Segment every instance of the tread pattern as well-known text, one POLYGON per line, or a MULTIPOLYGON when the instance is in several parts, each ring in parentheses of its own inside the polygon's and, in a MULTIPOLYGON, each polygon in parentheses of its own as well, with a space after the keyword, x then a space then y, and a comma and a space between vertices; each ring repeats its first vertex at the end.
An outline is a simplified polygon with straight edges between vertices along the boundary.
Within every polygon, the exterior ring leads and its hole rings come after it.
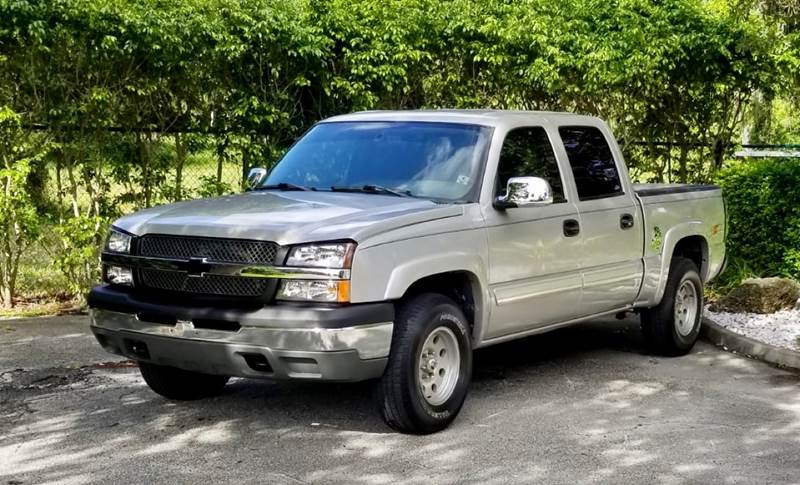
POLYGON ((392 428, 408 430, 415 427, 409 412, 413 407, 410 397, 403 389, 409 378, 406 371, 410 364, 409 360, 414 359, 410 352, 394 352, 394 349, 407 349, 412 347, 415 333, 418 329, 407 323, 419 321, 422 313, 430 306, 434 306, 443 302, 449 303, 446 298, 438 295, 424 294, 400 306, 395 322, 396 330, 393 334, 391 347, 394 355, 390 359, 381 383, 383 398, 381 402, 385 419, 392 428), (395 397, 387 399, 388 395, 395 397))
MULTIPOLYGON (((378 387, 378 402, 385 421, 389 426, 399 431, 420 434, 434 432, 446 427, 455 416, 433 423, 419 416, 415 408, 414 396, 407 391, 414 384, 415 376, 407 370, 414 369, 415 362, 414 343, 428 321, 427 314, 434 308, 445 306, 458 317, 463 325, 467 320, 455 303, 443 295, 432 293, 424 293, 416 296, 399 306, 395 320, 395 331, 393 332, 390 358, 378 387)), ((471 351, 471 342, 467 343, 471 351)))
MULTIPOLYGON (((683 355, 689 352, 693 346, 700 328, 695 331, 690 342, 682 342, 676 334, 675 328, 673 307, 674 303, 674 296, 680 282, 687 273, 693 272, 699 280, 699 272, 694 262, 689 259, 681 257, 676 257, 671 260, 667 284, 661 302, 657 305, 641 312, 641 327, 645 342, 651 350, 660 355, 671 356, 683 355)), ((703 296, 701 281, 700 288, 700 308, 698 318, 702 319, 703 296)))

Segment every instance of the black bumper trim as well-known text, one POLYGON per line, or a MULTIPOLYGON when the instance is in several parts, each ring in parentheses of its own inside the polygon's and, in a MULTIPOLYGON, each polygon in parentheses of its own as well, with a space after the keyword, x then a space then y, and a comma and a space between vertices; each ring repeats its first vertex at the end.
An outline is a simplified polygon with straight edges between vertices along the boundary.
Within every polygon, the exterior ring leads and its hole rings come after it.
POLYGON ((344 306, 325 306, 273 305, 251 310, 245 309, 177 305, 144 301, 125 291, 114 288, 109 285, 101 285, 93 288, 88 296, 88 307, 93 308, 131 314, 146 313, 152 315, 165 315, 181 320, 207 319, 236 322, 243 326, 282 328, 340 328, 389 322, 394 321, 394 305, 390 302, 355 304, 344 306))

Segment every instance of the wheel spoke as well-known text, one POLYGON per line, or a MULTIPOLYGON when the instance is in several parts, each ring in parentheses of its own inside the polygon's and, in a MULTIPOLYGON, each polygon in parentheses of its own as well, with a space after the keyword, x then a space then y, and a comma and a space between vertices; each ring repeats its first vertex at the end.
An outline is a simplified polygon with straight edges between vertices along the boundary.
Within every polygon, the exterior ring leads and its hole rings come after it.
POLYGON ((442 326, 435 329, 430 333, 423 344, 418 363, 419 373, 419 385, 423 396, 430 405, 441 405, 449 399, 457 385, 460 362, 458 342, 453 332, 447 327, 442 326))
POLYGON ((689 280, 684 280, 675 293, 674 312, 674 322, 677 332, 681 335, 686 336, 690 334, 694 331, 699 311, 698 306, 698 291, 693 281, 689 280))

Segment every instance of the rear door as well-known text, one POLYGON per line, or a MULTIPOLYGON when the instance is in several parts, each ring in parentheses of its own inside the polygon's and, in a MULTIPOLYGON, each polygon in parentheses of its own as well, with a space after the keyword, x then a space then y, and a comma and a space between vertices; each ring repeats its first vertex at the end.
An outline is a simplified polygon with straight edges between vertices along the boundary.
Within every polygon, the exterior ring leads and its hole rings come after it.
POLYGON ((581 308, 583 315, 590 315, 619 309, 633 303, 639 291, 642 275, 643 226, 640 212, 617 147, 605 126, 599 125, 559 126, 558 130, 574 180, 578 198, 576 205, 579 213, 582 248, 580 252, 580 262, 583 278, 583 288, 581 308))
POLYGON ((577 255, 580 249, 580 233, 565 235, 564 225, 566 221, 578 222, 577 208, 567 197, 562 175, 551 141, 551 136, 558 137, 541 126, 524 126, 509 130, 504 137, 491 196, 504 194, 508 179, 512 177, 533 176, 546 179, 553 189, 554 203, 544 207, 523 207, 498 210, 489 205, 484 207, 484 215, 488 234, 490 290, 495 301, 490 323, 485 336, 491 338, 515 333, 576 317, 580 314, 581 275, 577 255))

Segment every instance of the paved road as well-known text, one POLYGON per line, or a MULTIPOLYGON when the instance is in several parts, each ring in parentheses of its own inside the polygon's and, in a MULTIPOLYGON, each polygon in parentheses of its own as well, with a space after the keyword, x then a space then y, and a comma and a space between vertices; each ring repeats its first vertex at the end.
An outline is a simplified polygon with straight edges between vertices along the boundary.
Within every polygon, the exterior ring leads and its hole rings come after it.
POLYGON ((373 410, 370 384, 326 385, 233 381, 223 396, 194 403, 171 403, 149 392, 132 366, 101 363, 117 360, 101 351, 88 334, 84 316, 20 321, 0 321, 0 484, 57 483, 303 483, 310 482, 371 483, 650 483, 800 483, 800 376, 723 352, 707 344, 699 344, 691 355, 676 359, 655 358, 641 353, 634 322, 602 322, 479 351, 471 393, 459 419, 447 431, 423 438, 390 433, 373 410))

